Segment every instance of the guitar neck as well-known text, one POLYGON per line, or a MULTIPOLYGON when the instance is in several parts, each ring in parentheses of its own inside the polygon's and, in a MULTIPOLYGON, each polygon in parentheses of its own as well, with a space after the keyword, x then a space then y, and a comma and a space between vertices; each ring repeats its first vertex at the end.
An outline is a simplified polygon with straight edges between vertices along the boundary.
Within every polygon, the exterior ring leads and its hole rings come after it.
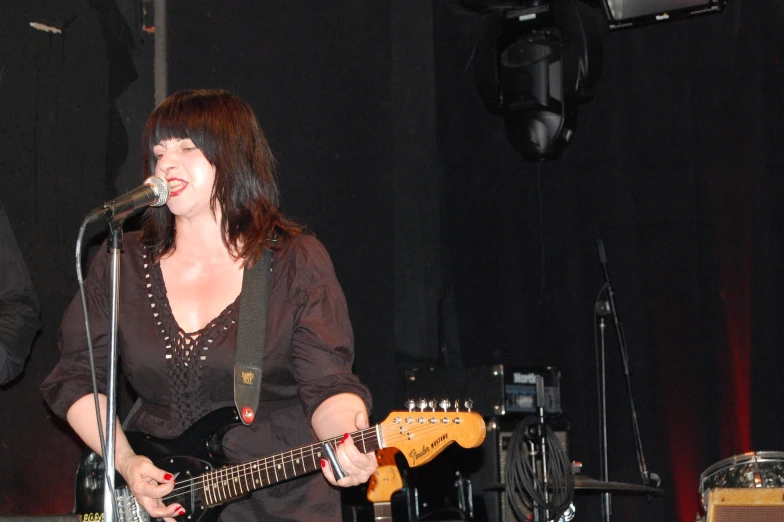
MULTIPOLYGON (((246 496, 250 492, 313 472, 321 469, 320 461, 325 457, 323 447, 325 441, 335 447, 343 440, 339 437, 304 446, 245 463, 227 466, 195 477, 206 506, 214 506, 246 496)), ((350 434, 355 446, 364 453, 373 452, 380 448, 377 427, 370 427, 350 434)))
POLYGON ((392 513, 391 502, 379 502, 373 504, 374 510, 374 519, 376 522, 385 521, 392 521, 392 513))

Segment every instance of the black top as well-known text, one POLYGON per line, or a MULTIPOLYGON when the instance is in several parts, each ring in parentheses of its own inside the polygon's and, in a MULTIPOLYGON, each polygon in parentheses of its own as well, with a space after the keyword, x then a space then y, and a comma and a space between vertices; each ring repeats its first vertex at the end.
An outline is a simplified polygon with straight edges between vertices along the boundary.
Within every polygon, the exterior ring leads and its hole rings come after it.
POLYGON ((1 201, 0 202, 0 384, 5 384, 20 375, 30 351, 33 339, 40 327, 39 316, 39 304, 29 275, 1 201))
MULTIPOLYGON (((359 395, 370 406, 369 391, 351 371, 354 355, 352 330, 345 300, 328 255, 321 242, 306 234, 284 244, 274 256, 265 337, 261 400, 255 421, 250 427, 240 426, 229 431, 224 438, 224 447, 231 460, 242 462, 317 441, 308 423, 315 408, 325 399, 337 393, 349 392, 359 395)), ((180 328, 170 310, 160 266, 141 247, 136 233, 126 234, 121 262, 118 350, 122 372, 142 399, 142 406, 134 415, 126 429, 165 438, 176 436, 201 416, 220 407, 233 404, 233 377, 239 298, 199 332, 187 333, 180 328)), ((319 473, 255 492, 251 501, 232 504, 224 511, 221 520, 340 520, 339 495, 319 473)), ((54 411, 62 417, 77 399, 92 392, 81 303, 77 294, 65 314, 60 333, 61 360, 41 386, 46 399, 54 411)), ((85 286, 100 388, 104 391, 107 369, 109 314, 108 278, 110 257, 104 247, 92 264, 85 286)))

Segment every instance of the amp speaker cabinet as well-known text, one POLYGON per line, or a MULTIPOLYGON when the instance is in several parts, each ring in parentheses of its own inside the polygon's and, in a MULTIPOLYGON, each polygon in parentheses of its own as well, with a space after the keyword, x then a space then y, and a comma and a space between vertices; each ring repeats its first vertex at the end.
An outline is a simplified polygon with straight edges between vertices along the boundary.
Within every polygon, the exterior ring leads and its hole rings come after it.
POLYGON ((706 522, 778 522, 784 520, 784 488, 717 488, 710 491, 706 522))

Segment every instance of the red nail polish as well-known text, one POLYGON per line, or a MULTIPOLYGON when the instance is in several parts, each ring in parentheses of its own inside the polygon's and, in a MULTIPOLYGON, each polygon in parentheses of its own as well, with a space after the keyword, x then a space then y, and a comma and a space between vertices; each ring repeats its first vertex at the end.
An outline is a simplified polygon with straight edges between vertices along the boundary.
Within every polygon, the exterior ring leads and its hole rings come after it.
POLYGON ((164 476, 164 480, 168 481, 172 479, 173 477, 173 475, 169 473, 166 473, 164 476))
POLYGON ((326 467, 326 461, 323 459, 321 459, 321 464, 322 468, 326 467))
POLYGON ((186 514, 184 508, 180 507, 176 513, 178 516, 186 514))
POLYGON ((349 434, 347 433, 345 433, 343 438, 343 442, 344 442, 349 438, 349 434))

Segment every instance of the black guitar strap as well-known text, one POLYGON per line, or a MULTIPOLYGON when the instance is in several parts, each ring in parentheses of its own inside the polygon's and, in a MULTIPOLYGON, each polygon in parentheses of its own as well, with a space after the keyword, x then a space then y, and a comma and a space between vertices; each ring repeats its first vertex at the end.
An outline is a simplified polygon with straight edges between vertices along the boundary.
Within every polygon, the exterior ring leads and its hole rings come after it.
POLYGON ((265 248, 260 260, 250 268, 245 269, 240 300, 234 373, 234 396, 237 409, 244 424, 249 425, 253 422, 259 405, 262 374, 262 363, 267 313, 267 306, 271 276, 273 252, 265 248))

